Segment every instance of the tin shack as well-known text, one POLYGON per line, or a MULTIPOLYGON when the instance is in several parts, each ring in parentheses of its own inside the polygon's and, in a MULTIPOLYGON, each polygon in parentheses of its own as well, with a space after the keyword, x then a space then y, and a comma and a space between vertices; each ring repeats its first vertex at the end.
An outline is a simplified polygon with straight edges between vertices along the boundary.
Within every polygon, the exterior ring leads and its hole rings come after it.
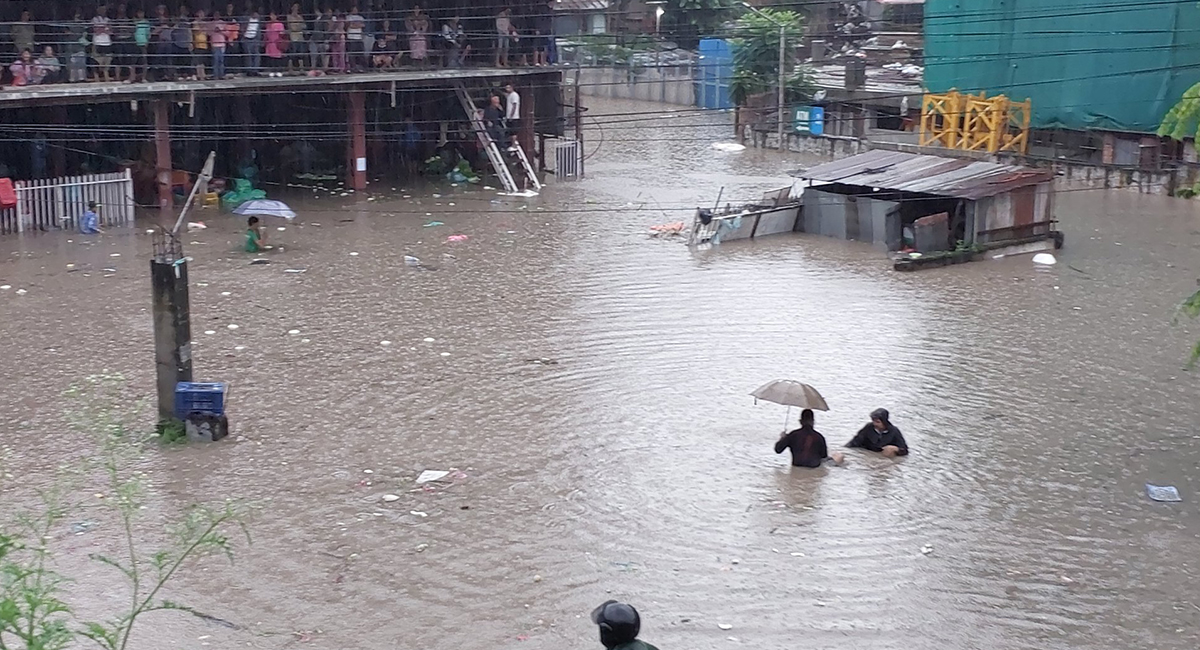
POLYGON ((803 191, 803 211, 796 230, 844 239, 866 241, 892 252, 909 252, 907 259, 943 259, 954 253, 965 259, 984 250, 1012 254, 1061 247, 1062 237, 1054 228, 1054 172, 1046 170, 965 159, 883 150, 875 150, 815 167, 795 174, 810 183, 803 191))

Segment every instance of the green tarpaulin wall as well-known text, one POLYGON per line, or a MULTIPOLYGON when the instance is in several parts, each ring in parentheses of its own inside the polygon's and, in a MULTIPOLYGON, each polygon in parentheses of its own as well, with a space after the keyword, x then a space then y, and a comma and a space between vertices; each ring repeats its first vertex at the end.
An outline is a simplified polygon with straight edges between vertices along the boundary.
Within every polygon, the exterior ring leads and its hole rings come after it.
POLYGON ((927 0, 925 4, 925 82, 930 92, 939 93, 955 88, 965 92, 987 91, 988 95, 1005 94, 1016 101, 1032 98, 1032 125, 1036 128, 1096 129, 1148 133, 1155 131, 1162 118, 1187 88, 1200 81, 1200 3, 1195 0, 1098 0, 927 0))

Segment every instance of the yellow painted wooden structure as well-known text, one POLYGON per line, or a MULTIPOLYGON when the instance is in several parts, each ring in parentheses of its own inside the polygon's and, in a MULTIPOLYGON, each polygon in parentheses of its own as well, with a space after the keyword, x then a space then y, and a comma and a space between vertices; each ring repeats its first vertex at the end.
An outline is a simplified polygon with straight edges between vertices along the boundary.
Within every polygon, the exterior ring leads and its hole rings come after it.
POLYGON ((1013 102, 1003 95, 988 98, 985 92, 974 95, 952 91, 942 94, 926 94, 923 98, 918 142, 922 146, 936 146, 953 149, 994 153, 1002 150, 1027 153, 1032 100, 1013 102))

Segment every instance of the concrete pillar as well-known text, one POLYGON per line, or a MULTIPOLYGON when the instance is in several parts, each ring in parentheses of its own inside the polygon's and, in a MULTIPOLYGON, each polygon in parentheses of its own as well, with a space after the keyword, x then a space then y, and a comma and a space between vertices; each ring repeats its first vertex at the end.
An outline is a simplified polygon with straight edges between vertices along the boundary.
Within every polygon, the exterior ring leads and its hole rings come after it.
POLYGON ((522 99, 520 109, 520 129, 518 135, 519 144, 529 156, 535 151, 535 127, 534 123, 536 114, 535 105, 535 89, 531 83, 520 89, 522 99))
POLYGON ((1101 164, 1109 165, 1113 164, 1115 159, 1115 153, 1116 139, 1114 134, 1110 133, 1103 133, 1102 155, 1101 164))
MULTIPOLYGON (((250 106, 249 97, 244 95, 238 95, 233 98, 233 109, 234 123, 238 126, 250 131, 248 127, 254 123, 253 116, 250 106)), ((238 138, 234 144, 234 152, 235 160, 231 161, 235 165, 239 165, 248 160, 253 146, 251 138, 238 138)))
POLYGON ((365 125, 365 93, 359 89, 346 94, 347 102, 348 119, 347 164, 348 186, 357 191, 365 190, 367 185, 366 165, 367 167, 365 125))
POLYGON ((164 212, 170 210, 173 204, 171 182, 172 170, 169 123, 169 104, 164 100, 153 100, 153 111, 155 128, 156 168, 156 178, 158 189, 158 195, 159 209, 164 212))
POLYGON ((172 260, 175 255, 170 254, 151 260, 153 307, 152 313, 155 337, 155 350, 158 406, 160 419, 174 418, 174 397, 176 382, 193 382, 193 373, 190 343, 191 339, 187 263, 184 259, 172 260))
MULTIPOLYGON (((51 176, 57 178, 66 176, 66 148, 62 146, 50 147, 51 176)), ((55 106, 51 109, 54 124, 66 126, 69 122, 66 106, 55 106)), ((68 129, 62 129, 63 132, 68 129)))

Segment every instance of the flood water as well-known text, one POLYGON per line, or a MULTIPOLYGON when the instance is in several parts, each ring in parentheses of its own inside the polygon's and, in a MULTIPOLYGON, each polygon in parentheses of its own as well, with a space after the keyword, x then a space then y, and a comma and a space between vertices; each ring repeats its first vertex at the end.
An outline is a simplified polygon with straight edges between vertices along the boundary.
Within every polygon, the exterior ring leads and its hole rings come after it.
MULTIPOLYGON (((370 196, 292 198, 301 218, 272 236, 271 264, 248 266, 236 217, 202 215, 210 229, 187 236, 196 379, 230 381, 231 438, 218 444, 149 451, 141 466, 154 490, 151 525, 193 502, 231 498, 255 504, 252 545, 239 545, 232 567, 216 557, 171 586, 170 597, 243 627, 234 629, 158 612, 134 644, 142 648, 599 648, 587 612, 606 598, 628 600, 642 611, 643 638, 665 649, 778 648, 1190 649, 1200 646, 1200 380, 1182 367, 1200 326, 1171 324, 1173 309, 1200 278, 1200 208, 1193 202, 1121 192, 1065 191, 1056 203, 1067 244, 1056 267, 1036 269, 1026 256, 901 275, 867 245, 790 234, 701 252, 646 236, 649 225, 683 219, 719 192, 735 202, 792 182, 785 172, 813 161, 761 151, 718 153, 709 144, 730 136, 723 117, 689 115, 620 123, 610 116, 647 109, 647 105, 596 101, 590 111, 608 125, 590 129, 586 181, 553 183, 536 199, 502 197, 481 188, 372 186, 370 196), (852 452, 848 467, 796 471, 772 451, 786 411, 747 396, 759 384, 784 376, 817 385, 833 409, 816 420, 833 447, 845 443, 873 407, 888 407, 914 451, 899 462, 852 452), (1145 498, 1145 482, 1178 486, 1184 502, 1161 505, 1145 498), (460 470, 426 491, 413 484, 422 469, 460 470)), ((31 504, 33 490, 53 483, 57 464, 88 454, 90 440, 64 427, 62 392, 82 375, 118 370, 136 394, 154 394, 147 237, 142 226, 91 240, 61 233, 0 241, 0 307, 3 448, 6 510, 31 504)), ((115 573, 86 562, 86 553, 118 549, 119 530, 96 506, 88 485, 71 520, 97 519, 96 528, 56 540, 82 609, 103 613, 125 596, 115 573)))

